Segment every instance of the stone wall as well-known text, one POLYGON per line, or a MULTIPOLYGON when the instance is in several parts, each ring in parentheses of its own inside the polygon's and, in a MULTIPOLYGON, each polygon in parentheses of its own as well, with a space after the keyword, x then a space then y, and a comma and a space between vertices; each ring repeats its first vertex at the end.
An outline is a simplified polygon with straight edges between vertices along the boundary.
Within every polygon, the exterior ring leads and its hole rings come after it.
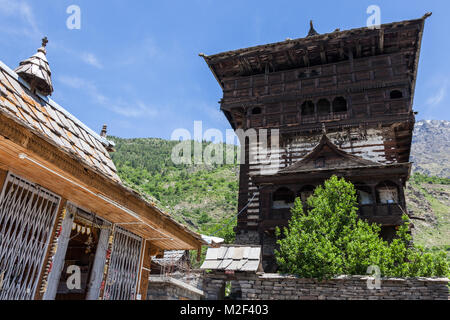
MULTIPOLYGON (((178 279, 173 277, 161 276, 150 276, 149 281, 147 293, 147 300, 201 300, 204 294, 202 290, 182 279, 178 279)), ((201 279, 201 276, 195 280, 201 279)), ((201 285, 201 281, 199 284, 201 285)))
POLYGON ((379 300, 383 299, 390 300, 449 300, 449 290, 448 286, 449 279, 443 278, 413 278, 409 279, 393 278, 381 278, 380 289, 368 289, 368 281, 374 282, 366 276, 343 276, 327 281, 320 281, 313 279, 304 279, 291 276, 285 276, 277 274, 250 274, 242 273, 231 275, 227 275, 222 272, 211 272, 204 275, 203 283, 204 299, 213 300, 223 298, 224 282, 232 281, 232 293, 243 300, 269 300, 273 299, 282 300, 379 300))

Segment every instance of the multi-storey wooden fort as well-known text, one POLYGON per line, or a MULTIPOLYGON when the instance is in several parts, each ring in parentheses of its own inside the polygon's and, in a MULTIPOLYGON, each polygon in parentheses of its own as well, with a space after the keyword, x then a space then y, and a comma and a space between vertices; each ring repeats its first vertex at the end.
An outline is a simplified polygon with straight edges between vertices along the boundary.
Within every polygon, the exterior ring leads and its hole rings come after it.
MULTIPOLYGON (((240 165, 239 211, 244 210, 238 217, 237 243, 262 245, 265 272, 274 270, 275 227, 287 225, 294 199, 299 196, 304 202, 317 186, 333 174, 344 177, 354 183, 358 192, 360 217, 382 225, 382 238, 391 239, 406 210, 404 188, 410 173, 409 158, 414 121, 413 101, 421 42, 425 19, 431 14, 426 14, 420 19, 384 24, 379 28, 363 28, 319 34, 311 27, 307 37, 211 55, 202 55, 223 90, 221 109, 234 129, 280 129, 280 148, 270 150, 280 161, 278 172, 265 173, 261 168, 266 160, 259 157, 240 165)), ((248 141, 244 144, 246 153, 258 145, 248 141)))

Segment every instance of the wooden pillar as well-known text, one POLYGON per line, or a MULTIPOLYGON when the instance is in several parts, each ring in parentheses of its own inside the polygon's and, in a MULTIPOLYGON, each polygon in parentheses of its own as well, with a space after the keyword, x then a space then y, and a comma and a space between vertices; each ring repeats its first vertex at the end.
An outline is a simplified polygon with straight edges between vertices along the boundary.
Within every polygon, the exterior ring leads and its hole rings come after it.
POLYGON ((88 291, 87 293, 86 300, 98 300, 100 296, 101 286, 103 279, 107 253, 108 249, 108 242, 110 234, 111 233, 109 228, 101 229, 93 266, 92 268, 88 291))
POLYGON ((373 184, 371 185, 370 186, 372 195, 373 203, 373 211, 372 213, 374 216, 377 215, 377 204, 378 206, 377 198, 376 189, 374 184, 373 184))
POLYGON ((68 245, 70 238, 74 216, 73 212, 68 211, 66 205, 64 209, 66 211, 65 216, 62 222, 60 233, 57 244, 57 250, 53 258, 52 264, 52 268, 48 276, 46 292, 43 295, 42 300, 54 300, 56 296, 61 274, 63 271, 66 253, 68 245))
POLYGON ((53 257, 57 250, 57 240, 60 235, 59 230, 65 217, 66 211, 66 207, 67 199, 61 199, 59 206, 57 210, 57 214, 53 228, 51 234, 49 244, 46 251, 45 258, 43 261, 43 265, 37 286, 34 298, 36 300, 42 300, 43 296, 47 289, 48 277, 51 271, 53 262, 53 257))
POLYGON ((144 240, 141 252, 141 259, 139 271, 139 282, 137 287, 137 291, 136 300, 147 300, 147 293, 149 281, 150 272, 151 264, 151 257, 150 253, 151 246, 150 241, 144 240))

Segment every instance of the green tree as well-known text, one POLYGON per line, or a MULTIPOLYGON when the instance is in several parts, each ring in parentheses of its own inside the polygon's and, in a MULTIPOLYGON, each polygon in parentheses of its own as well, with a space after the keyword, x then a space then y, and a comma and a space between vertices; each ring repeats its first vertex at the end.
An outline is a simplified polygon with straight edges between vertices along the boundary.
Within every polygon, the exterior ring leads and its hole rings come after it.
POLYGON ((371 265, 378 265, 383 276, 441 276, 449 274, 449 267, 445 257, 445 253, 425 253, 423 248, 412 246, 408 228, 409 222, 407 216, 404 216, 404 224, 400 226, 395 239, 390 243, 379 238, 380 226, 376 224, 370 224, 358 218, 357 209, 357 198, 355 188, 351 183, 333 176, 321 186, 317 187, 314 193, 307 201, 308 211, 304 212, 302 203, 298 197, 292 210, 292 217, 287 228, 276 230, 279 248, 275 253, 280 272, 295 274, 302 277, 323 279, 330 278, 339 274, 358 275, 366 274, 367 268, 371 265))

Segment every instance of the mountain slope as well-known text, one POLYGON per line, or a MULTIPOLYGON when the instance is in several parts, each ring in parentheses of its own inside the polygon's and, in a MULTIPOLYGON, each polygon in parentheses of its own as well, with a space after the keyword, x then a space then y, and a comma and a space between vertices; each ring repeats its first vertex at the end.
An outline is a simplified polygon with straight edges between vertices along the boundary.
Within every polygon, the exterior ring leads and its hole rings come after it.
POLYGON ((416 122, 414 131, 410 161, 414 163, 413 168, 415 172, 420 172, 429 175, 444 177, 450 178, 450 121, 432 120, 425 120, 416 122))

